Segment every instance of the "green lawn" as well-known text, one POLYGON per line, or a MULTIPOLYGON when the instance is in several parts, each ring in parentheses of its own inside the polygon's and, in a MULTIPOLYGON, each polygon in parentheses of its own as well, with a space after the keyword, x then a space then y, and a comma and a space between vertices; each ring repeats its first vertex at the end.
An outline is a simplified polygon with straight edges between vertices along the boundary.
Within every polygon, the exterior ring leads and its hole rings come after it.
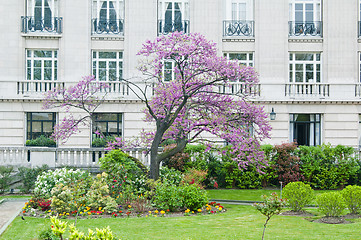
MULTIPOLYGON (((210 189, 212 190, 207 190, 209 199, 214 199, 233 200, 237 200, 258 201, 262 201, 261 195, 269 195, 274 192, 276 192, 279 196, 280 194, 280 190, 278 189, 269 190, 259 189, 219 189, 221 190, 215 189, 210 189)), ((314 192, 316 195, 327 192, 333 191, 335 190, 318 190, 314 192)))
POLYGON ((31 198, 31 196, 29 195, 0 195, 0 202, 2 199, 9 198, 7 199, 20 198, 25 198, 23 199, 31 198))
MULTIPOLYGON (((89 228, 101 228, 109 225, 114 233, 121 239, 213 239, 261 239, 265 217, 256 211, 252 206, 236 205, 224 205, 229 210, 224 214, 183 217, 167 218, 125 218, 89 219, 79 220, 78 225, 79 229, 85 231, 89 228)), ((270 220, 267 228, 265 239, 333 239, 337 240, 344 239, 360 239, 361 233, 361 219, 354 220, 353 224, 332 225, 310 222, 301 217, 287 216, 276 216, 270 220)), ((0 238, 1 239, 36 239, 40 231, 49 226, 50 219, 42 219, 26 217, 25 222, 18 217, 14 221, 0 238)), ((313 208, 311 211, 317 211, 313 208)))

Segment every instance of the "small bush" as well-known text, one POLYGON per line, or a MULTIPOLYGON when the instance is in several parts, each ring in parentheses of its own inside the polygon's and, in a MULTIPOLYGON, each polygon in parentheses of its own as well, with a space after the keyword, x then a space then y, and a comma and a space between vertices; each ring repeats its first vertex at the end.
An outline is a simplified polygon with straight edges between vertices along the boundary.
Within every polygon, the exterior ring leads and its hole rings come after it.
POLYGON ((341 215, 346 206, 345 201, 341 194, 337 192, 331 192, 329 193, 324 193, 316 197, 316 201, 319 207, 319 211, 327 217, 336 217, 341 215))
MULTIPOLYGON (((164 161, 164 165, 168 167, 169 168, 173 168, 179 171, 183 172, 185 169, 185 167, 186 163, 190 161, 190 155, 187 153, 183 152, 179 152, 164 161)), ((171 150, 176 147, 176 144, 171 144, 166 146, 165 146, 163 151, 166 152, 171 150)))
POLYGON ((37 146, 52 147, 56 147, 56 142, 52 139, 42 135, 42 136, 39 137, 35 139, 27 140, 26 142, 26 146, 37 146))
POLYGON ((351 214, 359 214, 361 211, 361 187, 359 186, 353 185, 355 186, 348 186, 340 192, 345 200, 345 202, 351 214))
POLYGON ((12 180, 12 175, 11 175, 13 171, 13 167, 11 166, 0 166, 0 194, 4 193, 9 187, 10 184, 12 180))
POLYGON ((179 186, 180 182, 181 184, 183 174, 179 171, 173 168, 169 168, 164 166, 160 168, 160 173, 159 178, 162 182, 170 185, 174 185, 179 186))
POLYGON ((46 171, 48 172, 43 172, 40 176, 39 174, 35 183, 35 187, 34 191, 35 193, 40 195, 45 198, 47 198, 51 197, 51 191, 56 184, 62 183, 65 185, 81 180, 89 179, 90 175, 88 172, 81 170, 75 170, 75 171, 71 169, 61 168, 62 169, 50 170, 46 171))
POLYGON ((155 194, 152 200, 155 205, 156 208, 162 209, 164 210, 169 209, 171 212, 176 211, 183 207, 183 200, 182 191, 181 187, 173 185, 164 184, 160 183, 162 184, 158 184, 155 190, 155 194))
POLYGON ((304 182, 291 182, 286 185, 283 190, 283 195, 287 200, 287 204, 291 207, 292 211, 302 211, 303 209, 306 205, 311 203, 311 202, 314 198, 314 190, 307 184, 302 183, 304 182))
POLYGON ((198 170, 194 168, 190 168, 192 169, 188 169, 184 174, 183 179, 183 183, 192 185, 193 184, 197 186, 202 189, 204 188, 203 184, 202 184, 205 180, 207 175, 207 171, 199 170, 198 170))
POLYGON ((188 208, 186 209, 194 210, 201 209, 204 205, 208 203, 208 199, 206 191, 193 184, 194 185, 187 185, 187 184, 182 187, 181 191, 183 198, 183 207, 188 208))

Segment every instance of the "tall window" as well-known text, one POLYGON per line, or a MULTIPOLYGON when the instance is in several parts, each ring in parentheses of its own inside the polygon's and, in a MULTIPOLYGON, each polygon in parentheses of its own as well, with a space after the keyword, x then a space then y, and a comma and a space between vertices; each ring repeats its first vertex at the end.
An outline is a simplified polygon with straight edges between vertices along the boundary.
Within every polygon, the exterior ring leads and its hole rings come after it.
POLYGON ((167 33, 176 31, 188 33, 189 31, 189 0, 159 0, 158 10, 159 20, 159 33, 167 33))
POLYGON ((289 11, 290 31, 290 35, 319 35, 321 32, 322 23, 321 25, 321 0, 289 0, 289 11))
POLYGON ((238 60, 239 63, 244 65, 247 66, 254 66, 254 54, 252 53, 224 53, 224 57, 225 57, 229 60, 238 60))
POLYGON ((254 0, 224 0, 224 7, 223 13, 224 17, 223 24, 223 36, 244 36, 248 37, 250 36, 254 36, 254 14, 253 16, 254 8, 254 0))
POLYGON ((298 145, 315 146, 321 144, 321 114, 290 114, 290 141, 295 141, 298 145))
POLYGON ((92 71, 97 80, 102 81, 110 81, 121 80, 123 77, 123 52, 109 52, 97 51, 93 51, 92 66, 92 71))
POLYGON ((93 122, 93 135, 97 131, 103 135, 104 136, 122 136, 122 114, 120 113, 97 113, 93 114, 94 119, 93 122))
POLYGON ((35 30, 52 29, 53 29, 55 23, 55 19, 54 18, 58 16, 58 0, 28 0, 27 3, 27 16, 29 16, 33 17, 29 23, 29 24, 33 24, 35 30))
POLYGON ((123 33, 124 7, 124 0, 93 0, 92 12, 93 24, 93 32, 98 33, 123 33))
POLYGON ((26 79, 29 80, 57 80, 57 68, 58 70, 57 61, 57 50, 26 50, 26 72, 27 70, 26 79))
POLYGON ((289 82, 302 83, 321 83, 321 53, 289 53, 289 82))
POLYGON ((26 114, 27 122, 27 140, 29 140, 37 138, 43 135, 43 136, 50 137, 53 132, 53 129, 55 125, 56 121, 56 113, 46 113, 34 112, 30 112, 26 114))
POLYGON ((164 81, 168 81, 175 80, 175 71, 174 73, 175 62, 171 60, 164 60, 163 63, 163 79, 164 81))
POLYGON ((252 21, 253 19, 253 0, 225 0, 225 4, 226 4, 224 9, 225 13, 225 20, 240 21, 252 21))

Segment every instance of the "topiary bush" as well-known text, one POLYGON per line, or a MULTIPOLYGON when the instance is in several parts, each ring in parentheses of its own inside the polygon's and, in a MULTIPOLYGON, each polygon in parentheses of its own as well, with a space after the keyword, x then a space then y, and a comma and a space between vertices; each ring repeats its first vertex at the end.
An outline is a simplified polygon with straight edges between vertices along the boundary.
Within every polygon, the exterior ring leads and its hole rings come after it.
POLYGON ((341 194, 337 192, 332 192, 328 193, 325 193, 321 194, 316 197, 316 201, 318 205, 318 210, 327 217, 336 217, 341 215, 346 206, 345 201, 341 194))
POLYGON ((306 205, 311 203, 311 202, 314 198, 314 191, 309 185, 302 182, 291 182, 286 185, 283 190, 283 197, 287 199, 287 205, 292 209, 290 210, 298 212, 303 210, 306 205))
POLYGON ((341 191, 341 193, 345 201, 346 205, 349 210, 351 214, 359 214, 361 211, 361 186, 351 185, 341 191))

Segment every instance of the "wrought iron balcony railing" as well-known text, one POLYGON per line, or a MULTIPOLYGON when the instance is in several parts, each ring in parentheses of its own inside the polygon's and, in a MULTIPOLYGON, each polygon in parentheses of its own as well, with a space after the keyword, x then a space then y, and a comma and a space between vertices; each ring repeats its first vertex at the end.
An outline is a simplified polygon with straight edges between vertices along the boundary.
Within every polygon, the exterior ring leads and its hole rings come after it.
POLYGON ((231 20, 233 21, 223 21, 223 36, 231 36, 240 37, 238 36, 253 37, 254 35, 254 21, 235 21, 231 20))
POLYGON ((43 19, 45 18, 36 18, 32 16, 22 16, 21 19, 22 23, 22 27, 21 32, 25 33, 34 32, 45 32, 61 34, 62 32, 62 17, 57 17, 49 18, 43 19))
POLYGON ((187 33, 185 34, 189 33, 189 20, 177 21, 172 21, 158 20, 158 33, 161 34, 166 34, 177 31, 180 32, 187 33))
POLYGON ((124 20, 120 19, 115 20, 109 19, 100 19, 94 18, 96 19, 92 19, 92 34, 123 34, 124 32, 124 20))
POLYGON ((289 36, 322 36, 322 21, 306 22, 297 22, 289 21, 289 36))

